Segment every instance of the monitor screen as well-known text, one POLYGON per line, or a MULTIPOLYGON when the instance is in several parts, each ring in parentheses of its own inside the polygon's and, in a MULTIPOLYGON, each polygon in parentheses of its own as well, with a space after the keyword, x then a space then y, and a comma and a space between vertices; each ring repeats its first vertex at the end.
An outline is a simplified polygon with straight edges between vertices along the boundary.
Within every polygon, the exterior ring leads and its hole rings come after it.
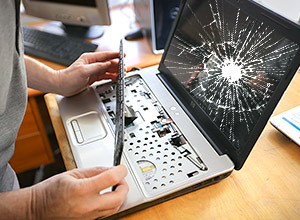
POLYGON ((85 27, 91 28, 88 30, 79 29, 75 30, 72 30, 72 35, 81 32, 87 31, 91 32, 83 35, 86 38, 93 38, 101 36, 103 32, 103 27, 100 28, 100 25, 111 25, 109 10, 108 1, 106 0, 86 0, 84 1, 78 0, 22 0, 24 5, 26 14, 45 19, 62 22, 65 25, 64 28, 67 33, 69 28, 71 24, 73 29, 74 29, 74 26, 85 27), (101 34, 97 34, 97 32, 101 32, 101 34))
POLYGON ((179 7, 181 0, 134 0, 134 7, 135 11, 136 19, 140 26, 144 34, 147 38, 152 48, 153 54, 159 54, 163 53, 168 37, 175 19, 179 10, 179 7))
POLYGON ((167 41, 171 28, 179 10, 180 0, 155 0, 157 1, 153 1, 154 21, 154 30, 154 34, 153 38, 155 38, 155 45, 153 45, 157 51, 162 50, 161 52, 163 52, 163 50, 167 41))

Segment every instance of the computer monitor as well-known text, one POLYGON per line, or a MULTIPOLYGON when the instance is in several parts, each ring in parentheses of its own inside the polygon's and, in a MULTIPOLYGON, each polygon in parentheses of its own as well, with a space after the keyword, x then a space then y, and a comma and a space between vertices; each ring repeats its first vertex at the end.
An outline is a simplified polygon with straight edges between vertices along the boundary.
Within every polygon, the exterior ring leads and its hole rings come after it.
POLYGON ((181 0, 134 0, 134 7, 137 21, 140 25, 144 36, 146 36, 152 48, 153 54, 159 54, 163 53, 165 45, 167 41, 171 28, 179 10, 179 7, 181 0))
MULTIPOLYGON (((22 0, 25 8, 25 13, 33 16, 61 22, 62 23, 54 22, 59 25, 62 32, 67 35, 74 35, 78 37, 87 38, 95 38, 99 37, 103 34, 105 27, 101 25, 110 25, 111 23, 109 12, 108 0, 22 0)), ((52 32, 58 32, 57 31, 49 31, 52 32)))
POLYGON ((287 0, 283 1, 269 0, 253 0, 255 1, 269 9, 294 22, 300 24, 300 12, 299 7, 300 9, 300 1, 298 0, 287 0))

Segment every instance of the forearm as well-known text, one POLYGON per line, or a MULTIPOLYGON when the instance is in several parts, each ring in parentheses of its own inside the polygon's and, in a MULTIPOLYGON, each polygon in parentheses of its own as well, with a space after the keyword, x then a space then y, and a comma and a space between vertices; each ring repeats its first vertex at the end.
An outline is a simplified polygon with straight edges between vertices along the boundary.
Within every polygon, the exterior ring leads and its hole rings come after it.
POLYGON ((117 75, 118 62, 117 59, 119 56, 119 52, 98 52, 96 53, 85 53, 80 56, 74 63, 67 68, 60 70, 55 70, 29 57, 25 56, 25 62, 27 74, 28 87, 39 90, 45 92, 50 92, 66 96, 70 96, 78 93, 82 91, 88 87, 96 81, 99 81, 105 79, 116 79, 117 75))
POLYGON ((0 211, 1 215, 0 218, 4 218, 9 220, 14 219, 33 219, 32 212, 34 208, 33 206, 32 208, 33 200, 33 196, 32 189, 30 188, 23 188, 25 189, 17 190, 13 191, 4 193, 0 193, 0 211))
POLYGON ((49 92, 58 93, 60 84, 59 86, 58 72, 42 63, 35 60, 27 56, 25 56, 25 61, 27 76, 27 81, 28 87, 44 92, 49 92))

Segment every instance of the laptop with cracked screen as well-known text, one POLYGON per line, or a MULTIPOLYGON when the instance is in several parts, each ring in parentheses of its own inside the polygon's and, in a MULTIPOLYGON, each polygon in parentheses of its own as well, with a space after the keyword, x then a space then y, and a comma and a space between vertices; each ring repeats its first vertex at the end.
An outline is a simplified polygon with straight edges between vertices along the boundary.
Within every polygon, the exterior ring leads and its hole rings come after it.
MULTIPOLYGON (((171 32, 159 68, 147 68, 140 71, 127 73, 125 80, 124 103, 125 114, 124 147, 121 162, 128 167, 129 173, 126 179, 130 188, 127 198, 121 208, 120 212, 109 218, 114 218, 153 205, 216 182, 228 176, 235 169, 241 168, 277 104, 299 66, 300 26, 270 11, 251 1, 219 0, 183 0, 178 15, 171 32)), ((115 85, 111 82, 102 82, 71 98, 57 96, 58 105, 76 163, 78 167, 113 166, 115 117, 115 85), (76 139, 76 133, 81 132, 83 139, 80 144, 76 139), (75 131, 70 124, 75 119, 79 128, 75 131)))

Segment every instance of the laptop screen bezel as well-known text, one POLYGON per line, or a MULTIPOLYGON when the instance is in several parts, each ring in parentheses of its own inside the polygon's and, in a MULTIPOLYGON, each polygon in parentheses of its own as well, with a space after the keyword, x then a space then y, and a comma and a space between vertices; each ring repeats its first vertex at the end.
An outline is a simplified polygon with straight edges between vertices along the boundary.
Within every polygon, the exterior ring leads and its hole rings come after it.
MULTIPOLYGON (((231 158, 235 165, 235 169, 240 169, 243 165, 260 135, 273 111, 278 103, 284 92, 298 68, 300 59, 296 59, 300 57, 300 51, 299 49, 294 59, 290 66, 289 70, 284 77, 280 80, 278 85, 264 111, 260 117, 258 122, 249 136, 248 141, 243 144, 242 150, 235 150, 232 143, 216 126, 207 114, 195 104, 195 102, 180 83, 176 79, 164 63, 164 61, 168 52, 173 35, 174 35, 185 5, 187 0, 183 0, 180 7, 180 10, 174 23, 167 42, 164 53, 159 66, 160 78, 165 84, 168 89, 181 105, 185 111, 191 118, 196 125, 219 154, 226 154, 231 158)), ((248 0, 238 1, 240 0, 223 0, 230 3, 234 7, 238 7, 250 16, 266 23, 287 38, 299 44, 300 46, 300 26, 293 22, 275 13, 252 1, 248 0)), ((208 0, 198 0, 199 4, 208 0)))

